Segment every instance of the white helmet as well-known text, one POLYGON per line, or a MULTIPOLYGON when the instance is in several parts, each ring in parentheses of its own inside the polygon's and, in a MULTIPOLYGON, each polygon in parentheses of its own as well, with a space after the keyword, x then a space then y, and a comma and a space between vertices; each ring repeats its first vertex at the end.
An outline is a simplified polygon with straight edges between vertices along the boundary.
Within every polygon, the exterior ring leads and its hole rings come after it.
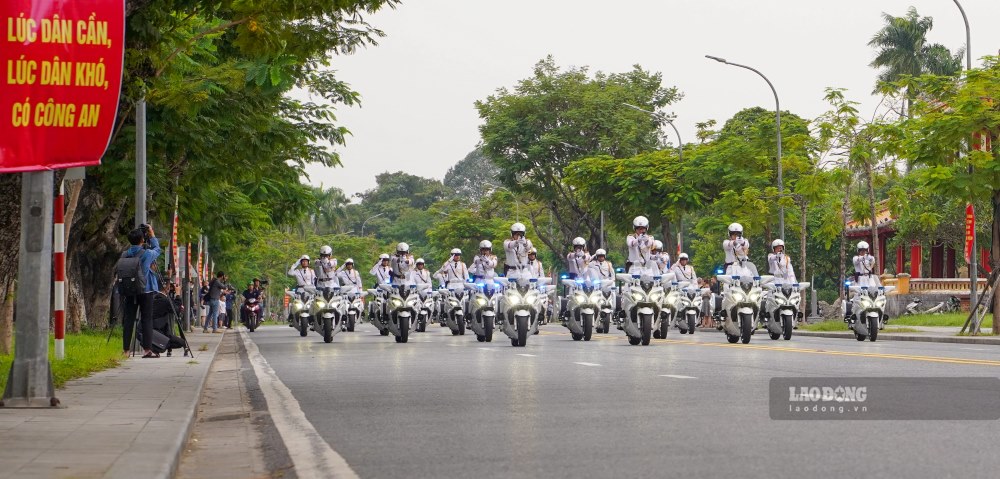
POLYGON ((390 255, 384 253, 380 255, 379 259, 382 260, 388 260, 390 259, 390 255))
POLYGON ((425 262, 426 261, 422 258, 418 258, 415 263, 416 264, 424 264, 425 262))
POLYGON ((512 233, 517 232, 525 233, 526 232, 526 228, 524 224, 519 222, 515 222, 511 227, 511 231, 512 233))
POLYGON ((409 250, 409 246, 408 244, 404 242, 400 242, 397 246, 397 251, 400 252, 408 252, 409 250))
POLYGON ((450 253, 452 254, 450 255, 461 255, 462 253, 461 249, 457 248, 453 248, 450 253))
POLYGON ((660 250, 664 249, 663 248, 663 244, 662 241, 658 240, 655 240, 653 245, 653 249, 660 250))
POLYGON ((603 249, 597 249, 594 254, 596 256, 606 256, 606 251, 603 249))
POLYGON ((586 241, 581 237, 575 237, 572 242, 573 246, 584 246, 586 245, 586 241))
POLYGON ((862 249, 867 250, 869 249, 869 245, 867 242, 863 241, 862 241, 857 244, 857 249, 862 250, 862 249))
POLYGON ((780 239, 775 239, 771 244, 772 250, 777 247, 780 246, 784 247, 785 245, 784 241, 780 239))
POLYGON ((303 260, 307 260, 307 261, 311 260, 309 256, 307 255, 303 255, 300 257, 300 261, 303 260))
POLYGON ((354 264, 354 262, 353 258, 349 258, 345 261, 345 265, 348 264, 354 264))
POLYGON ((537 254, 537 248, 533 247, 529 249, 528 254, 537 254))
POLYGON ((492 243, 488 240, 482 240, 479 245, 480 249, 492 249, 492 243))
POLYGON ((687 253, 680 253, 678 257, 678 260, 685 260, 689 259, 689 257, 687 253))
POLYGON ((649 219, 644 216, 638 216, 634 218, 633 223, 633 227, 636 228, 640 227, 644 227, 648 228, 649 224, 649 219))
POLYGON ((320 254, 321 256, 326 255, 328 256, 332 254, 332 249, 329 245, 325 245, 320 248, 320 254))
POLYGON ((731 233, 738 233, 742 234, 743 232, 743 227, 741 224, 737 223, 733 223, 729 225, 728 231, 731 233))

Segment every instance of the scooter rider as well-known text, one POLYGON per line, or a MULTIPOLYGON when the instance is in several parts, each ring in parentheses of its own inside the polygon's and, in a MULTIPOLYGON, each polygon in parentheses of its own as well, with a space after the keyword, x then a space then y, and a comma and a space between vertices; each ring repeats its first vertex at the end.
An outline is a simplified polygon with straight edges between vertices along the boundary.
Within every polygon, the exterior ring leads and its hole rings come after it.
POLYGON ((659 240, 654 240, 651 252, 652 257, 658 269, 660 274, 666 274, 671 266, 669 253, 663 251, 663 243, 659 240))
POLYGON ((583 278, 586 274, 588 266, 592 258, 587 249, 585 240, 581 237, 577 237, 572 241, 573 251, 567 254, 566 259, 568 267, 568 277, 571 279, 583 278))
POLYGON ((797 283, 796 278, 791 260, 784 252, 784 241, 780 239, 775 239, 772 243, 772 253, 768 254, 769 273, 775 277, 775 283, 788 284, 793 283, 797 283))
POLYGON ((390 267, 392 274, 393 281, 401 284, 410 284, 412 281, 410 277, 414 266, 414 257, 409 251, 409 245, 404 242, 400 242, 397 246, 396 254, 390 260, 390 267))
POLYGON ((606 251, 603 249, 596 250, 587 270, 587 280, 591 281, 600 280, 615 280, 615 271, 612 263, 606 257, 606 251))
POLYGON ((337 277, 342 287, 353 287, 356 293, 364 293, 361 275, 355 267, 354 261, 352 258, 348 258, 338 272, 337 277))
POLYGON ((287 274, 296 279, 296 292, 302 292, 306 286, 314 286, 316 281, 316 274, 310 266, 310 257, 307 255, 302 255, 298 261, 291 266, 287 274))
POLYGON ((504 241, 505 258, 504 275, 510 277, 510 270, 516 270, 519 272, 527 266, 527 259, 528 253, 533 247, 531 241, 525 238, 526 226, 520 222, 516 222, 511 227, 511 238, 504 241))
POLYGON ((384 253, 380 255, 379 259, 370 271, 370 274, 376 277, 376 285, 391 283, 392 274, 392 270, 390 266, 390 256, 384 253))
POLYGON ((633 269, 637 272, 642 272, 649 268, 653 267, 652 251, 651 250, 655 240, 652 236, 646 234, 648 229, 649 223, 648 219, 643 216, 637 216, 633 221, 634 233, 627 236, 626 240, 626 244, 628 251, 628 260, 626 263, 626 271, 631 274, 633 269))
POLYGON ((332 249, 329 245, 325 245, 320 248, 320 255, 315 272, 317 281, 316 286, 321 289, 326 288, 331 288, 336 285, 336 276, 338 263, 336 259, 331 258, 332 253, 332 249))
POLYGON ((462 253, 460 249, 455 248, 451 250, 451 258, 443 264, 439 270, 433 275, 443 287, 447 287, 451 284, 460 283, 464 283, 469 276, 468 268, 462 260, 462 253))
POLYGON ((875 258, 869 254, 869 243, 862 241, 857 244, 858 254, 852 258, 855 270, 854 277, 856 285, 860 286, 877 287, 881 286, 879 278, 875 270, 875 258))
POLYGON ((473 265, 470 271, 474 278, 477 282, 481 280, 492 281, 496 275, 495 269, 498 262, 497 258, 492 252, 492 243, 487 240, 482 240, 479 245, 480 247, 479 254, 474 257, 473 265))
POLYGON ((528 251, 528 262, 526 272, 529 278, 540 278, 545 276, 543 265, 541 261, 537 259, 537 249, 533 247, 528 251))
POLYGON ((693 268, 689 263, 689 254, 681 252, 678 257, 678 262, 673 265, 669 270, 669 271, 674 273, 675 278, 678 282, 682 282, 686 281, 690 283, 692 287, 697 287, 697 277, 693 268))

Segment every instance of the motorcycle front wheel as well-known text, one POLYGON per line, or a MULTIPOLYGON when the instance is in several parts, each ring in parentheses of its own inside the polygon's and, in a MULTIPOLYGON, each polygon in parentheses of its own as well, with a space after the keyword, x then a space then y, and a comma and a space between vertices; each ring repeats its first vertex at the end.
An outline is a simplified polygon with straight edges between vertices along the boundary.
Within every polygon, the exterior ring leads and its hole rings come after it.
POLYGON ((323 332, 324 342, 328 343, 332 342, 333 336, 333 322, 332 318, 323 318, 323 332))
POLYGON ((794 327, 795 318, 794 317, 787 321, 783 325, 783 333, 782 335, 784 340, 790 340, 792 336, 792 332, 794 327))
POLYGON ((741 334, 740 339, 743 344, 747 344, 750 342, 753 331, 753 320, 752 315, 746 314, 740 314, 740 320, 741 334))
POLYGON ((583 330, 584 328, 583 339, 585 341, 591 341, 593 332, 594 315, 585 315, 583 319, 584 319, 583 330))
POLYGON ((484 322, 484 336, 485 342, 492 342, 494 327, 494 322, 490 320, 484 322))
POLYGON ((517 335, 516 342, 515 346, 520 347, 524 347, 526 344, 528 334, 529 318, 525 316, 518 316, 516 321, 517 335))
POLYGON ((309 324, 309 319, 306 317, 299 317, 299 328, 300 336, 303 337, 307 336, 308 332, 309 324))
POLYGON ((641 344, 645 346, 650 344, 651 335, 652 331, 652 315, 643 315, 641 322, 641 344))

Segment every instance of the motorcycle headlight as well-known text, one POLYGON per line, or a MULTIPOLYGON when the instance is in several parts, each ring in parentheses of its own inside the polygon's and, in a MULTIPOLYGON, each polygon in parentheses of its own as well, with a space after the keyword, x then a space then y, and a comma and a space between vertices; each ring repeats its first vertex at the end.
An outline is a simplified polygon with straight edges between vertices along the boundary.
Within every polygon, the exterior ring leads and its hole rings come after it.
POLYGON ((866 309, 870 309, 875 307, 875 302, 870 299, 871 298, 866 297, 862 297, 860 300, 859 304, 861 308, 861 309, 865 310, 866 309))
POLYGON ((734 302, 740 303, 745 301, 747 297, 745 293, 741 289, 737 288, 730 289, 730 294, 734 302))
POLYGON ((578 291, 574 293, 574 300, 578 303, 583 303, 587 302, 587 297, 584 292, 578 291))
POLYGON ((398 308, 402 306, 403 305, 403 301, 401 299, 397 298, 391 298, 390 303, 393 308, 398 308))
POLYGON ((788 304, 787 299, 782 295, 777 293, 773 295, 772 299, 774 302, 776 306, 783 306, 788 304))
POLYGON ((751 302, 755 303, 759 302, 762 294, 761 290, 756 288, 751 290, 748 296, 750 301, 751 302))
POLYGON ((630 292, 630 295, 634 302, 640 302, 644 300, 645 296, 644 292, 640 291, 636 291, 634 290, 630 292))
POLYGON ((326 304, 324 301, 318 300, 315 302, 315 306, 320 309, 321 309, 325 308, 326 304))
POLYGON ((790 305, 797 305, 801 302, 801 298, 800 294, 796 293, 794 293, 788 298, 787 303, 790 305))
POLYGON ((301 301, 297 300, 293 303, 293 310, 296 311, 300 310, 302 309, 304 305, 301 301))
POLYGON ((671 291, 671 292, 667 294, 666 301, 668 303, 672 305, 677 304, 681 297, 680 293, 676 291, 671 291))
POLYGON ((449 305, 453 308, 459 307, 460 303, 457 299, 453 297, 449 297, 448 300, 449 305))
POLYGON ((517 293, 513 292, 509 293, 511 294, 507 294, 507 301, 512 305, 516 305, 520 304, 522 299, 517 293))
POLYGON ((532 304, 536 302, 537 302, 538 298, 539 295, 537 291, 529 291, 525 296, 523 301, 527 304, 532 304))
POLYGON ((477 297, 475 300, 476 304, 481 307, 487 303, 487 302, 486 298, 482 297, 477 297))
POLYGON ((654 291, 649 294, 649 301, 655 303, 657 303, 661 301, 664 295, 662 291, 654 291))
POLYGON ((880 296, 876 298, 874 303, 876 307, 880 309, 884 309, 886 304, 886 300, 885 296, 880 296))
POLYGON ((590 301, 595 304, 599 305, 603 304, 604 300, 602 293, 599 291, 594 291, 590 296, 590 301))

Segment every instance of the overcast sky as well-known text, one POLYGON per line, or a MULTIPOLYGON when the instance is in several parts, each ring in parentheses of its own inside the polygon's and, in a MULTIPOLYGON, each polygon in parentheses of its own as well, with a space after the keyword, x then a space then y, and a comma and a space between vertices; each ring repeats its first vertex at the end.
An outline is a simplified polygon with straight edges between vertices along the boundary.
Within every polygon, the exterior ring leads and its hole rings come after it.
MULTIPOLYGON (((374 187, 376 173, 399 170, 437 179, 478 144, 480 121, 472 103, 531 74, 534 63, 551 53, 559 66, 590 66, 592 71, 623 72, 638 64, 648 70, 663 72, 664 85, 678 87, 685 97, 665 111, 677 114, 676 124, 685 142, 694 141, 695 123, 713 118, 721 123, 743 108, 759 106, 774 110, 773 96, 764 81, 749 71, 707 60, 705 53, 752 66, 768 76, 777 89, 782 108, 811 120, 827 110, 822 96, 826 86, 847 87, 849 97, 862 102, 862 112, 870 115, 880 100, 870 95, 876 74, 868 65, 875 53, 866 43, 882 24, 881 12, 902 16, 910 5, 935 21, 928 41, 942 43, 954 51, 965 44, 965 33, 961 15, 952 0, 506 0, 403 0, 401 7, 371 15, 370 22, 388 34, 379 44, 351 56, 334 57, 333 68, 363 96, 361 108, 341 108, 337 119, 353 133, 339 150, 344 166, 340 168, 309 167, 310 183, 341 187, 349 195, 374 187)), ((984 55, 996 55, 1000 46, 1000 0, 962 0, 971 25, 974 66, 984 55)))

